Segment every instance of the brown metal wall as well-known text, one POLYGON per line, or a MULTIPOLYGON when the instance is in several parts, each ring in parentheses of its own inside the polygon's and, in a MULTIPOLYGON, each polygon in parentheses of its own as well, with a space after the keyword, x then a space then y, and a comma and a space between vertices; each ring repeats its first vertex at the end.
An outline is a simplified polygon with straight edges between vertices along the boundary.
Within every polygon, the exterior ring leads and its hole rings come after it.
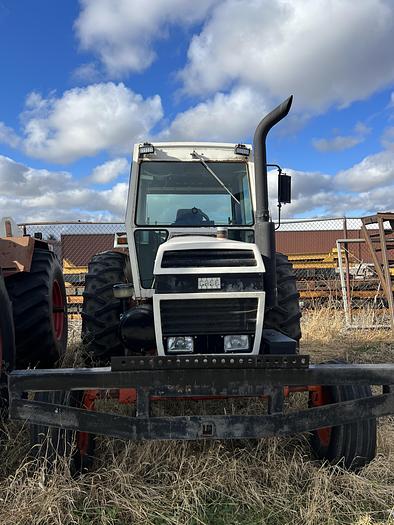
POLYGON ((115 238, 114 234, 102 234, 70 235, 66 234, 61 236, 62 253, 63 259, 65 259, 75 266, 86 266, 92 257, 96 254, 113 248, 115 238))
MULTIPOLYGON (((277 251, 289 255, 306 254, 327 254, 336 248, 336 240, 344 238, 344 234, 343 230, 326 230, 322 231, 314 230, 309 230, 305 231, 276 231, 276 243, 277 251)), ((75 266, 86 266, 90 260, 92 256, 103 251, 109 250, 113 247, 114 239, 114 234, 100 234, 72 235, 66 234, 61 236, 62 257, 75 266)), ((369 254, 364 242, 363 244, 349 244, 349 251, 359 259, 367 262, 371 262, 369 254)), ((347 234, 348 238, 362 238, 361 230, 349 230, 347 234)))
MULTIPOLYGON (((336 240, 345 238, 343 230, 326 230, 322 231, 314 230, 306 231, 276 231, 276 243, 277 251, 290 255, 303 254, 325 254, 336 248, 336 240)), ((359 259, 370 263, 370 257, 364 244, 348 244, 349 251, 359 259)), ((347 238, 362 238, 361 230, 348 230, 347 234, 347 238)))

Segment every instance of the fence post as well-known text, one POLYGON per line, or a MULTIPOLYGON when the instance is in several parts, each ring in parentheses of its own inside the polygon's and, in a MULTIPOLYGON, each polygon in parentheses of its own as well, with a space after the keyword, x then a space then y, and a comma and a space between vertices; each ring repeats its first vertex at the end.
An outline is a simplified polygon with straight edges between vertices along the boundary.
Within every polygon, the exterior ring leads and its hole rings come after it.
POLYGON ((340 276, 341 289, 344 308, 346 328, 350 326, 350 322, 348 304, 345 279, 343 263, 342 254, 342 245, 340 240, 337 240, 336 243, 338 255, 338 264, 340 276))
MULTIPOLYGON (((349 258, 348 243, 344 243, 345 255, 345 260, 346 282, 346 291, 348 307, 349 322, 352 323, 352 313, 351 294, 350 285, 351 287, 350 278, 350 269, 349 258)), ((345 216, 343 219, 343 225, 344 237, 346 240, 348 236, 347 223, 347 219, 345 216)))

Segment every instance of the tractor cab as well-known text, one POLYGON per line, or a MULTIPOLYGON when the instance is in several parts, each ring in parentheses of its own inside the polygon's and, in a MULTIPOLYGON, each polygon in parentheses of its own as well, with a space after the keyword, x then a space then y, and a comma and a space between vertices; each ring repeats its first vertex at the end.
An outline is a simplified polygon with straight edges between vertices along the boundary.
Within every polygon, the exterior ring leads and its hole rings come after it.
POLYGON ((201 236, 227 238, 231 240, 254 243, 254 169, 251 148, 235 144, 177 143, 149 144, 136 144, 134 149, 131 179, 126 218, 127 237, 129 249, 133 253, 132 264, 133 283, 136 297, 153 297, 154 266, 159 246, 174 237, 185 236, 201 236))

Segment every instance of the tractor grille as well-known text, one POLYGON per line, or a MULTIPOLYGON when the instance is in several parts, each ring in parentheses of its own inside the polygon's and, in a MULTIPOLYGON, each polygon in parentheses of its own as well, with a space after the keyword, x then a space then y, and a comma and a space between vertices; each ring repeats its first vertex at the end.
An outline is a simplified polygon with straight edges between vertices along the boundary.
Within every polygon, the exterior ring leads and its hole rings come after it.
POLYGON ((161 264, 162 268, 218 267, 239 267, 256 266, 257 264, 253 250, 221 249, 204 249, 202 250, 176 250, 166 251, 163 255, 162 263, 161 264))
POLYGON ((204 299, 172 300, 161 300, 160 305, 162 332, 163 336, 179 335, 228 334, 255 334, 258 303, 258 298, 224 298, 222 299, 204 299))

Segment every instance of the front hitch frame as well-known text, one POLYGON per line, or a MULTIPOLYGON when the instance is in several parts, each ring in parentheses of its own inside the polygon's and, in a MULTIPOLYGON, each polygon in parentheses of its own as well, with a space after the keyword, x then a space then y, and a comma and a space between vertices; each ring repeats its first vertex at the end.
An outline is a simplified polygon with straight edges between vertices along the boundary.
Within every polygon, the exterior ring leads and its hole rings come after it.
POLYGON ((10 373, 8 380, 10 403, 9 410, 11 419, 20 419, 32 423, 131 440, 161 440, 240 439, 295 434, 394 414, 394 364, 329 364, 311 365, 307 355, 212 356, 115 357, 110 367, 90 368, 72 368, 44 370, 18 370, 10 373), (151 399, 193 399, 206 397, 225 398, 268 397, 268 414, 249 415, 151 416, 151 399), (38 391, 81 390, 113 391, 124 389, 135 389, 136 416, 128 416, 30 400, 25 394, 38 391), (284 391, 308 390, 308 385, 382 385, 382 393, 375 396, 284 413, 283 409, 284 391))

